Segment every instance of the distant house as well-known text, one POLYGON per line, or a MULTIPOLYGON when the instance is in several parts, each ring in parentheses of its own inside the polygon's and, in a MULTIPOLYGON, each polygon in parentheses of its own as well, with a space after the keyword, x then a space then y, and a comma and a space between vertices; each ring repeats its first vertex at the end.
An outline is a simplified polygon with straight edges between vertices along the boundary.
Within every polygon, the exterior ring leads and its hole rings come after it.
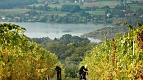
POLYGON ((126 4, 133 4, 131 3, 133 2, 130 1, 126 2, 126 4))
POLYGON ((30 22, 33 20, 29 19, 27 20, 30 22))
POLYGON ((49 1, 45 1, 45 4, 50 4, 50 2, 49 1))
POLYGON ((111 16, 111 13, 107 13, 106 16, 109 17, 111 16))
POLYGON ((28 17, 29 15, 30 14, 25 14, 25 17, 28 17))
POLYGON ((70 2, 70 0, 66 0, 66 2, 70 2))
POLYGON ((33 19, 36 19, 37 17, 38 16, 33 16, 33 19))
POLYGON ((36 21, 37 20, 37 16, 32 16, 34 17, 30 20, 32 21, 36 21))
POLYGON ((121 10, 122 12, 126 12, 126 10, 121 10))
POLYGON ((128 13, 124 15, 127 17, 131 17, 136 15, 136 13, 128 13))
POLYGON ((6 19, 4 15, 2 18, 2 20, 5 20, 6 19))
POLYGON ((44 3, 44 0, 37 0, 39 4, 40 3, 44 3))
POLYGON ((143 17, 143 14, 142 14, 138 17, 143 17))
POLYGON ((59 4, 59 1, 57 0, 48 0, 44 3, 47 4, 59 4))
POLYGON ((20 19, 20 17, 18 16, 16 16, 15 19, 20 19))

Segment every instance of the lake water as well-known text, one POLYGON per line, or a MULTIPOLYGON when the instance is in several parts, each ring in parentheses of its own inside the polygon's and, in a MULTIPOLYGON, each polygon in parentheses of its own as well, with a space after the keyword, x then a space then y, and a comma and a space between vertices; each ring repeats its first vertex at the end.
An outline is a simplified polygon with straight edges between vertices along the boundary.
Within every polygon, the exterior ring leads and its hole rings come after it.
MULTIPOLYGON (((63 36, 61 35, 67 34, 71 34, 73 36, 80 36, 85 33, 88 33, 95 30, 100 29, 104 27, 109 27, 112 25, 97 24, 99 25, 91 24, 66 24, 50 23, 34 22, 10 22, 10 23, 18 25, 22 27, 26 28, 27 31, 24 34, 29 37, 32 38, 36 38, 49 37, 50 39, 59 38, 63 36)), ((91 38, 88 39, 92 41, 90 42, 100 42, 100 40, 91 38)), ((3 23, 2 21, 1 23, 3 23)), ((6 23, 8 23, 7 21, 6 23)))

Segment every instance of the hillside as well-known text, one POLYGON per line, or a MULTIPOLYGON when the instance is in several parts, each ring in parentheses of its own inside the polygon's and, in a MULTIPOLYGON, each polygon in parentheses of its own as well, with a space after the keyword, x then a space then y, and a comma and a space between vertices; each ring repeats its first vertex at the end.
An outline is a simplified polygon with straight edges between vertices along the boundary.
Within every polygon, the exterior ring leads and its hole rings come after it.
POLYGON ((82 36, 85 37, 90 37, 91 38, 103 40, 105 36, 110 39, 114 37, 116 37, 114 36, 118 33, 120 33, 124 34, 124 33, 129 31, 129 29, 128 28, 124 26, 119 26, 121 27, 117 26, 119 27, 106 27, 101 29, 95 30, 91 32, 83 34, 82 36))

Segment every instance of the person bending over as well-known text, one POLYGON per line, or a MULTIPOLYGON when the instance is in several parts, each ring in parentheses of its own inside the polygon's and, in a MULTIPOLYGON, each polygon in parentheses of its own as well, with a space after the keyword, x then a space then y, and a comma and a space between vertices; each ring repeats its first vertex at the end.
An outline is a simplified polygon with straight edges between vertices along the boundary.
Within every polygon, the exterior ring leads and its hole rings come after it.
POLYGON ((83 66, 82 65, 80 69, 79 70, 79 80, 83 80, 82 79, 86 80, 86 74, 89 74, 87 73, 88 69, 87 71, 87 65, 83 66))

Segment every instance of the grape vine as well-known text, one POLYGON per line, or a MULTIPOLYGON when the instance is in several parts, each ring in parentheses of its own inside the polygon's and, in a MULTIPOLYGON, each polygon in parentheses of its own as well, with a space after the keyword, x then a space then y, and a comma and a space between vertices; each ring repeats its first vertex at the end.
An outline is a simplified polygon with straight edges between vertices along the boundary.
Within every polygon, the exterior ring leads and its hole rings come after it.
POLYGON ((143 79, 143 42, 143 25, 139 23, 137 23, 137 27, 136 29, 132 26, 126 23, 125 24, 126 26, 130 28, 130 30, 128 33, 122 34, 118 34, 111 40, 110 40, 105 37, 104 42, 93 48, 89 54, 88 53, 80 64, 81 65, 87 64, 89 69, 89 72, 88 77, 92 79, 93 80, 128 80, 143 79))
MULTIPOLYGON (((56 77, 54 68, 58 65, 62 67, 62 66, 58 59, 56 55, 47 50, 43 48, 35 42, 34 41, 30 41, 30 39, 24 35, 24 33, 26 30, 26 29, 19 26, 19 25, 8 23, 2 23, 4 24, 0 24, 0 80, 43 80, 47 78, 48 76, 52 78, 51 79, 55 80, 56 77)), ((64 76, 64 71, 62 72, 63 76, 64 76)))

